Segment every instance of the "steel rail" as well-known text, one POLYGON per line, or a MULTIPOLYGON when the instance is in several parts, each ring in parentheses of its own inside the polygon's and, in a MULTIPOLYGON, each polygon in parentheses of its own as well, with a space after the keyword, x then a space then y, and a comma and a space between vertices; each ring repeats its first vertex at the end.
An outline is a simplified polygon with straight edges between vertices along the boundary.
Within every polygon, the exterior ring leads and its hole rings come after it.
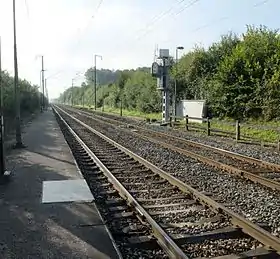
MULTIPOLYGON (((221 169, 233 174, 249 180, 260 184, 269 188, 280 191, 280 182, 267 178, 263 177, 251 172, 245 170, 239 169, 233 166, 229 165, 223 163, 204 156, 188 150, 174 146, 163 141, 157 140, 150 136, 145 136, 136 132, 133 132, 127 129, 123 128, 122 130, 133 134, 141 138, 151 142, 162 146, 170 150, 175 151, 179 153, 200 161, 216 168, 221 169)), ((159 135, 163 134, 171 138, 178 139, 182 140, 182 142, 187 142, 188 140, 185 141, 184 139, 171 136, 171 135, 163 133, 159 133, 155 131, 143 128, 138 126, 133 126, 136 128, 140 128, 144 131, 154 133, 159 135)), ((82 115, 101 122, 106 123, 115 127, 117 126, 105 121, 106 119, 111 120, 111 119, 106 118, 105 120, 96 118, 87 114, 80 113, 82 115)), ((274 167, 279 166, 280 168, 280 165, 278 165, 263 161, 259 160, 261 162, 274 165, 274 167)), ((206 144, 206 148, 210 148, 216 152, 216 147, 207 146, 206 144)), ((244 158, 249 159, 256 160, 258 159, 251 158, 243 155, 244 158)), ((236 156, 242 156, 233 152, 227 151, 230 153, 228 154, 232 153, 236 156)), ((220 153, 222 154, 223 149, 220 149, 220 153)), ((124 123, 119 124, 129 125, 130 124, 124 123)), ((74 111, 76 112, 79 114, 79 111, 74 111)), ((101 116, 97 116, 100 118, 101 116)), ((118 122, 114 120, 113 120, 113 121, 118 122)), ((192 142, 195 143, 197 142, 192 142)))
MULTIPOLYGON (((59 118, 66 126, 71 133, 88 154, 90 157, 96 164, 108 179, 123 198, 127 200, 130 207, 134 208, 137 213, 149 223, 153 231, 154 235, 157 239, 157 241, 171 259, 187 259, 189 258, 177 245, 173 240, 148 213, 135 199, 117 179, 109 170, 96 156, 87 146, 68 124, 61 116, 55 108, 53 107, 54 112, 59 116, 59 118)), ((89 129, 83 122, 74 119, 79 123, 89 129)), ((59 107, 55 106, 63 112, 59 107)), ((71 115, 66 113, 69 117, 71 115)))
MULTIPOLYGON (((186 144, 193 145, 191 146, 212 150, 223 155, 225 155, 225 154, 240 160, 243 161, 268 168, 271 169, 280 171, 280 165, 259 159, 251 157, 231 151, 219 148, 205 144, 190 140, 184 139, 184 138, 161 132, 145 128, 137 125, 133 125, 134 128, 153 133, 158 135, 167 137, 172 138, 176 140, 181 141, 186 144)), ((120 124, 126 125, 130 125, 129 123, 123 122, 118 121, 114 119, 105 117, 100 115, 96 115, 96 113, 92 113, 100 118, 110 121, 118 122, 120 124)), ((85 111, 81 111, 89 116, 90 116, 91 113, 90 113, 85 111)))
POLYGON ((259 226, 241 216, 215 201, 209 197, 203 194, 192 187, 159 168, 143 158, 134 153, 128 149, 99 132, 94 129, 63 110, 61 108, 57 107, 60 110, 78 123, 86 128, 93 133, 99 136, 119 149, 157 174, 168 181, 173 185, 177 187, 184 192, 192 194, 194 198, 202 203, 211 207, 223 214, 228 216, 231 220, 233 224, 241 228, 243 231, 245 233, 257 240, 268 248, 273 250, 280 255, 280 239, 274 236, 270 233, 259 226))

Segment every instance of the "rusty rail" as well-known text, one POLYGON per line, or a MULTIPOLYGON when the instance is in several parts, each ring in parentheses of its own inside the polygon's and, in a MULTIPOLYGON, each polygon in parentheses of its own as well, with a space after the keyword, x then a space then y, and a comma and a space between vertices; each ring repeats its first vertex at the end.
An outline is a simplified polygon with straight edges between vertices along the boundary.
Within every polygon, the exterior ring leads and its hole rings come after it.
MULTIPOLYGON (((157 140, 152 137, 143 135, 136 132, 132 132, 125 129, 122 130, 132 133, 140 138, 144 139, 169 149, 198 160, 216 168, 221 169, 249 180, 263 185, 269 188, 274 189, 280 191, 280 182, 275 181, 255 174, 254 173, 239 169, 233 166, 224 164, 224 163, 217 161, 211 159, 193 152, 180 148, 162 141, 157 140)), ((253 164, 261 166, 266 168, 280 171, 280 165, 261 160, 251 157, 229 151, 204 144, 193 141, 188 140, 168 134, 144 128, 139 126, 133 125, 133 128, 149 133, 151 133, 181 141, 182 143, 194 146, 195 147, 204 148, 225 155, 253 164)), ((77 113, 99 121, 103 123, 107 123, 113 125, 108 122, 104 122, 104 117, 97 115, 93 115, 102 119, 94 118, 88 113, 83 111, 81 112, 74 109, 77 113)), ((129 125, 128 123, 116 121, 115 119, 105 118, 105 120, 110 121, 113 123, 117 123, 120 125, 129 125)))
MULTIPOLYGON (((153 231, 155 237, 156 237, 159 244, 166 252, 170 258, 179 259, 189 259, 185 254, 177 245, 173 240, 157 223, 148 213, 133 197, 126 189, 109 170, 95 155, 71 128, 67 123, 60 115, 54 107, 55 112, 67 127, 71 133, 85 150, 92 159, 97 165, 100 169, 113 185, 114 187, 119 193, 122 197, 128 201, 128 205, 133 208, 141 217, 146 219, 146 220, 150 225, 153 231)), ((100 133, 94 130, 90 127, 69 114, 57 107, 59 109, 80 124, 107 141, 110 139, 100 133)), ((111 144, 118 144, 110 140, 110 141, 111 144)))
MULTIPOLYGON (((280 239, 274 236, 267 231, 255 224, 241 216, 235 213, 221 204, 220 204, 209 197, 203 194, 192 187, 188 185, 166 172, 144 159, 121 145, 99 132, 95 130, 89 126, 68 113, 64 111, 58 107, 58 109, 83 126, 106 141, 110 143, 128 155, 168 181, 173 185, 177 187, 184 192, 190 193, 199 201, 211 207, 227 216, 231 218, 233 224, 239 227, 246 233, 266 246, 276 251, 280 256, 280 239)), ((159 228, 160 227, 156 224, 159 228)))

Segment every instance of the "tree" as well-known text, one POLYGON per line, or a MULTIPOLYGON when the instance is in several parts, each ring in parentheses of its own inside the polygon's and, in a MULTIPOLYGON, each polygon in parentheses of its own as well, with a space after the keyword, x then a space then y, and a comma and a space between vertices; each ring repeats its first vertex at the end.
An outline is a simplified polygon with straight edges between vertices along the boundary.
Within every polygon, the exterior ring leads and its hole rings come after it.
MULTIPOLYGON (((243 35, 239 36, 231 32, 226 35, 222 35, 220 39, 207 48, 196 46, 182 57, 177 64, 177 98, 198 99, 205 99, 210 107, 214 116, 246 119, 254 117, 268 120, 280 117, 280 40, 278 30, 271 30, 264 26, 247 26, 247 30, 243 35)), ((150 68, 141 68, 121 71, 99 70, 100 86, 97 91, 98 105, 102 104, 104 99, 105 104, 117 108, 123 107, 132 110, 137 110, 148 113, 161 111, 161 98, 160 93, 156 88, 156 81, 150 74, 150 68)), ((86 87, 85 96, 90 100, 92 96, 92 87, 86 87)), ((90 69, 86 72, 87 85, 91 86, 90 69)), ((175 70, 173 65, 170 76, 175 77, 175 70)), ((81 99, 77 88, 77 99, 81 99)))

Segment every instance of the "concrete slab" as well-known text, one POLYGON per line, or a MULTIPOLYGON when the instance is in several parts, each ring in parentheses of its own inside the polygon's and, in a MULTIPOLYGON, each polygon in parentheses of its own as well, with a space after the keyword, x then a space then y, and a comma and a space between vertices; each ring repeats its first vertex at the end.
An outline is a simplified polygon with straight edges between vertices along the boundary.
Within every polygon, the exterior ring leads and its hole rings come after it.
POLYGON ((74 201, 79 202, 92 202, 94 199, 92 194, 85 180, 83 179, 79 179, 77 180, 71 180, 49 181, 44 181, 43 184, 42 203, 47 203, 68 202, 74 201))

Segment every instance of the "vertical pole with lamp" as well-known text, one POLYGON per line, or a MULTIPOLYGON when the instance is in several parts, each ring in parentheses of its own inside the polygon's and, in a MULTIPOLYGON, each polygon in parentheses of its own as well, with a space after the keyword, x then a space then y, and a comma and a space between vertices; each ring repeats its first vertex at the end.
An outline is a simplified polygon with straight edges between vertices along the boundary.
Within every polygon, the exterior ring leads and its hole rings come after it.
POLYGON ((0 176, 1 180, 5 179, 10 176, 10 171, 7 171, 6 168, 5 154, 4 139, 5 135, 4 126, 4 121, 3 102, 3 86, 2 77, 1 50, 1 37, 0 39, 0 176))

